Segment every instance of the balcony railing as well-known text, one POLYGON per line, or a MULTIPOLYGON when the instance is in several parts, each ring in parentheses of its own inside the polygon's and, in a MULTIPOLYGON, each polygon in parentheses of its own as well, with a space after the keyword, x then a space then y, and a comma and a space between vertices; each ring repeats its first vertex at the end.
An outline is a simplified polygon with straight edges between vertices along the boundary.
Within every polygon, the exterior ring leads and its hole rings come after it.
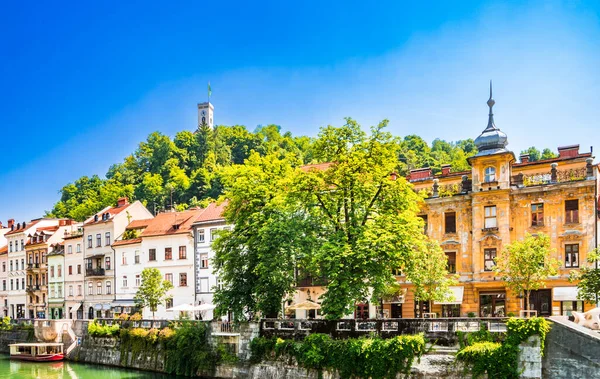
POLYGON ((104 276, 105 274, 105 269, 103 268, 86 268, 86 276, 104 276))
POLYGON ((29 292, 39 291, 41 290, 41 286, 39 285, 29 285, 26 287, 26 291, 29 292))
POLYGON ((323 286, 327 285, 327 279, 321 277, 317 277, 307 276, 303 278, 299 278, 297 283, 297 287, 304 287, 319 286, 323 286))
POLYGON ((28 263, 27 266, 27 270, 31 270, 40 268, 40 264, 38 263, 28 263))

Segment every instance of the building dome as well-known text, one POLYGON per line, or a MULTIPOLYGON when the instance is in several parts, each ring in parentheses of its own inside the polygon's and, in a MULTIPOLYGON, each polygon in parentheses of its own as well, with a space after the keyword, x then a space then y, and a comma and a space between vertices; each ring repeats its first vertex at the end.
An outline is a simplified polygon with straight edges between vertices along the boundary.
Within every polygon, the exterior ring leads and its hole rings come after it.
POLYGON ((495 103, 494 99, 492 97, 492 85, 490 81, 490 97, 487 102, 489 109, 488 125, 484 131, 476 138, 474 142, 478 150, 477 156, 490 155, 503 152, 507 152, 506 147, 508 143, 506 134, 496 127, 494 121, 492 109, 495 103))

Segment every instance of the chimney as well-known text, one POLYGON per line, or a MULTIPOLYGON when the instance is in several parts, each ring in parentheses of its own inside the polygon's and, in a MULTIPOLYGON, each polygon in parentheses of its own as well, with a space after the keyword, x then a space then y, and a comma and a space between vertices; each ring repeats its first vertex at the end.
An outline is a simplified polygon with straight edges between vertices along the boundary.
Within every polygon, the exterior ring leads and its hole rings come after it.
POLYGON ((15 220, 13 219, 9 219, 8 222, 8 228, 11 228, 11 230, 14 230, 14 224, 15 220))
POLYGON ((121 207, 126 205, 129 204, 128 199, 127 197, 121 197, 123 198, 119 198, 117 203, 117 207, 121 207))
POLYGON ((520 155, 520 162, 523 163, 529 163, 529 161, 530 155, 528 154, 524 154, 520 155))
POLYGON ((446 164, 441 166, 442 176, 446 176, 450 174, 451 166, 450 164, 446 164))
POLYGON ((559 158, 570 158, 577 157, 579 154, 579 145, 578 144, 576 145, 563 146, 559 147, 558 146, 559 158))
POLYGON ((409 178, 410 182, 430 179, 432 176, 432 172, 431 168, 427 167, 425 168, 415 169, 410 171, 409 178))

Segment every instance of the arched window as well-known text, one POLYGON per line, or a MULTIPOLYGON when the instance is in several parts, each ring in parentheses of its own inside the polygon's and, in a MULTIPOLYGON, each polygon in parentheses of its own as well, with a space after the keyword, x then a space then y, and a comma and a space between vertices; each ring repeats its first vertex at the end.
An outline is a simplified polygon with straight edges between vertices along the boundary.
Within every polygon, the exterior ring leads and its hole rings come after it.
POLYGON ((495 177, 496 172, 495 168, 490 166, 490 167, 485 168, 485 173, 484 171, 485 177, 485 182, 487 183, 496 181, 496 175, 495 177))

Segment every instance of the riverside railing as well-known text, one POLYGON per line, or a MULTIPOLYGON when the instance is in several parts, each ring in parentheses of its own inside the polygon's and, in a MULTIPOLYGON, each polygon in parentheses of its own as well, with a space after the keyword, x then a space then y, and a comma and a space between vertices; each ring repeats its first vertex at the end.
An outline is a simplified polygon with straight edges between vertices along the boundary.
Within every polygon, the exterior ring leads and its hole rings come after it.
POLYGON ((506 332, 506 318, 415 318, 411 319, 377 319, 359 320, 349 319, 345 320, 299 319, 261 319, 260 334, 267 337, 275 336, 285 338, 301 339, 312 333, 321 333, 330 335, 335 338, 341 338, 358 337, 373 334, 386 338, 402 335, 424 333, 427 338, 436 339, 442 344, 446 343, 451 344, 457 341, 457 332, 475 332, 483 329, 492 332, 506 332))

